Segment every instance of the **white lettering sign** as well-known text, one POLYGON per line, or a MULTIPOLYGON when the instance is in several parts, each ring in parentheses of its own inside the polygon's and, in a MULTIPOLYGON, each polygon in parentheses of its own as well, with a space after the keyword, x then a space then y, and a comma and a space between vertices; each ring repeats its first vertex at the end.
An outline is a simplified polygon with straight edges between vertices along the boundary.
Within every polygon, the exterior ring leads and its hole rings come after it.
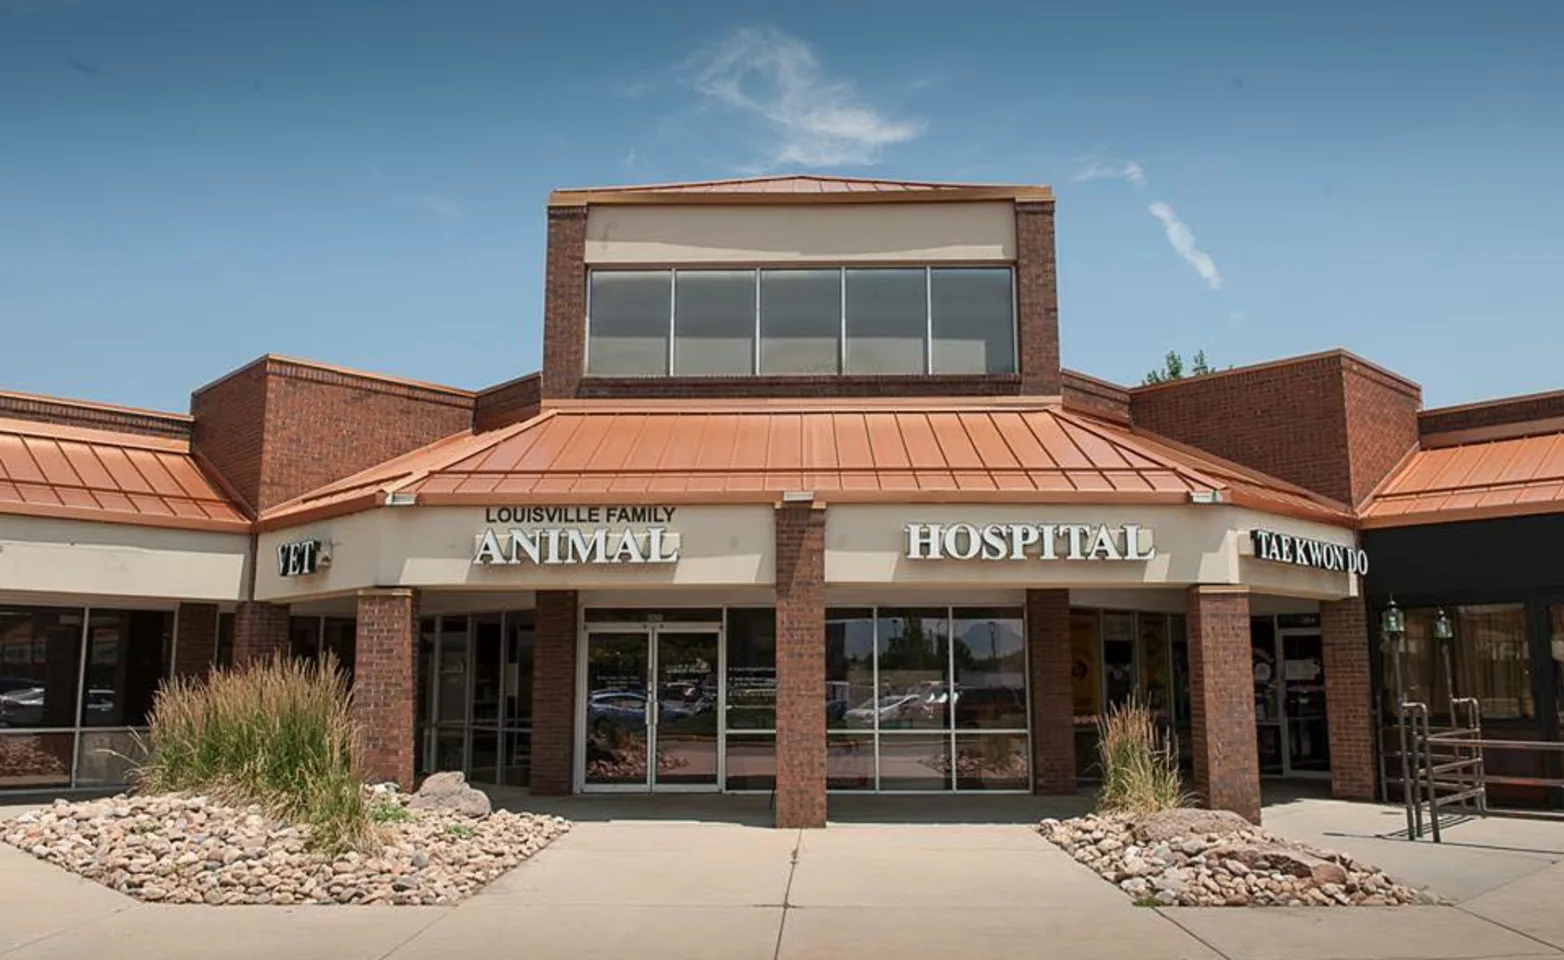
POLYGON ((1011 523, 969 524, 908 523, 906 527, 906 558, 913 560, 973 560, 996 561, 1035 559, 1147 561, 1157 556, 1152 531, 1137 524, 1109 525, 1081 524, 1021 524, 1011 523))
POLYGON ((1263 530, 1250 530, 1250 535, 1254 556, 1264 560, 1314 568, 1335 572, 1345 572, 1362 576, 1367 574, 1368 560, 1366 552, 1350 545, 1338 544, 1263 530))
POLYGON ((622 528, 599 527, 588 529, 551 527, 498 529, 489 527, 475 538, 474 565, 517 565, 524 562, 536 565, 623 564, 661 564, 678 562, 680 536, 658 525, 642 531, 622 528))
POLYGON ((318 540, 306 540, 279 544, 277 548, 277 561, 278 575, 282 577, 303 576, 315 573, 320 567, 329 565, 330 561, 329 547, 325 542, 318 540))

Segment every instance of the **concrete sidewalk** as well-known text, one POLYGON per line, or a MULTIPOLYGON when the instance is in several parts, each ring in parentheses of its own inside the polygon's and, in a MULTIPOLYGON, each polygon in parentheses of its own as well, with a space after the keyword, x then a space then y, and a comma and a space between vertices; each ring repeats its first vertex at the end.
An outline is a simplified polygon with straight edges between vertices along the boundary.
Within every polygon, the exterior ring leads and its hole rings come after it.
MULTIPOLYGON (((1418 883, 1423 876, 1470 893, 1458 906, 1332 909, 1144 909, 1040 838, 1027 823, 836 823, 823 831, 780 831, 750 824, 765 812, 742 800, 724 821, 722 804, 696 803, 682 820, 675 805, 659 805, 653 820, 631 819, 634 807, 576 805, 576 829, 475 897, 452 908, 272 907, 171 907, 138 903, 0 844, 0 958, 254 958, 398 960, 493 954, 542 958, 718 958, 736 960, 846 956, 866 958, 945 954, 972 960, 1045 954, 1083 958, 1297 960, 1564 958, 1564 862, 1564 825, 1480 823, 1469 845, 1416 845, 1374 837, 1383 809, 1313 800, 1267 809, 1269 828, 1380 861, 1403 856, 1403 878, 1418 883)), ((1005 807, 976 804, 965 818, 951 805, 939 820, 1006 820, 1005 807)))

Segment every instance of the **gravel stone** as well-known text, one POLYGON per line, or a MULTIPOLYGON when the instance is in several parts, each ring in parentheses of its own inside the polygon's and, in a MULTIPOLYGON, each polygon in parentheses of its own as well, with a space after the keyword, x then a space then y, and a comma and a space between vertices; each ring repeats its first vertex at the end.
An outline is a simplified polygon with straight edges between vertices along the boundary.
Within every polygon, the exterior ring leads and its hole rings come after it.
POLYGON ((1045 838, 1141 903, 1150 899, 1165 906, 1304 906, 1402 905, 1440 903, 1438 896, 1396 882, 1380 870, 1339 853, 1319 850, 1278 837, 1224 811, 1174 810, 1138 818, 1122 815, 1092 815, 1070 820, 1045 820, 1037 827, 1045 838))
MULTIPOLYGON (((121 795, 108 800, 72 804, 64 801, 0 824, 0 839, 39 858, 144 901, 214 905, 259 904, 367 904, 424 905, 453 903, 466 898, 567 832, 572 824, 558 817, 499 811, 481 817, 464 813, 409 810, 409 819, 380 825, 377 850, 368 853, 350 852, 334 859, 307 849, 308 829, 269 819, 257 806, 229 807, 208 796, 176 795, 121 795)), ((379 788, 374 802, 409 805, 409 795, 379 788)))

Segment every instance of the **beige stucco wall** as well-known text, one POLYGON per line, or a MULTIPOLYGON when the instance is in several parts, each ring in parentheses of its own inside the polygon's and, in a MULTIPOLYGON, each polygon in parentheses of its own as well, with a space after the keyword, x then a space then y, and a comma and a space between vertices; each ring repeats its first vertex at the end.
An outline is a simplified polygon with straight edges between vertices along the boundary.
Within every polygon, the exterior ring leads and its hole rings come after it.
POLYGON ((19 516, 0 514, 0 595, 28 593, 135 598, 163 598, 211 601, 234 601, 242 599, 247 577, 248 535, 19 516))
MULTIPOLYGON (((499 590, 643 588, 692 585, 737 586, 775 583, 773 508, 758 506, 678 506, 666 529, 679 537, 679 561, 667 564, 474 565, 475 538, 489 527, 501 533, 507 525, 486 523, 484 507, 384 508, 260 536, 256 599, 278 600, 357 590, 369 586, 407 586, 499 590), (275 554, 278 543, 304 539, 323 539, 333 544, 331 565, 311 576, 283 578, 276 573, 275 554)), ((563 524, 587 530, 594 525, 563 524)))
POLYGON ((999 587, 1066 587, 1079 589, 1178 584, 1248 585, 1260 590, 1326 599, 1355 595, 1356 585, 1351 575, 1266 562, 1240 555, 1252 526, 1343 544, 1355 543, 1352 531, 1225 506, 1062 507, 1043 505, 835 505, 826 514, 826 579, 833 584, 948 584, 999 587), (1052 561, 910 560, 905 557, 907 523, 1023 523, 1136 524, 1151 532, 1157 555, 1148 561, 1052 561))
POLYGON ((1014 206, 1006 202, 771 206, 708 206, 668 207, 605 206, 589 208, 585 252, 587 264, 626 264, 844 262, 1002 262, 1015 260, 1014 206))

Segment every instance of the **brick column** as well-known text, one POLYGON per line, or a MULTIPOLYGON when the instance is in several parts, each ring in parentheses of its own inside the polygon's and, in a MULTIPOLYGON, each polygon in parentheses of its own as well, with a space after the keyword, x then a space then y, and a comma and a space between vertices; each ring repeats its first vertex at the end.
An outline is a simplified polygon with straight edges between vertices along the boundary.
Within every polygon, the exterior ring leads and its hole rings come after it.
POLYGON ((548 211, 543 359, 541 375, 541 396, 543 400, 575 397, 578 385, 584 373, 586 331, 586 269, 584 261, 587 215, 586 206, 550 207, 548 211))
POLYGON ((1233 811, 1256 823, 1260 821, 1260 788, 1253 683, 1248 592, 1241 588, 1200 586, 1189 589, 1187 619, 1194 765, 1197 794, 1208 807, 1233 811))
POLYGON ((372 782, 393 782, 410 791, 414 775, 415 701, 415 670, 418 620, 416 591, 406 588, 379 588, 360 591, 357 600, 355 671, 353 683, 353 711, 361 729, 362 743, 361 761, 366 778, 372 782))
POLYGON ((217 636, 219 609, 216 604, 181 603, 178 610, 173 669, 174 676, 197 677, 204 676, 213 666, 216 658, 217 636))
POLYGON ((1346 799, 1373 800, 1376 792, 1375 733, 1370 668, 1370 644, 1363 598, 1351 598, 1320 605, 1327 706, 1327 724, 1333 796, 1346 799))
POLYGON ((247 601, 239 604, 235 612, 233 663, 238 666, 255 659, 263 659, 275 653, 286 653, 289 649, 289 608, 284 605, 247 601))
POLYGON ((1074 748, 1072 662, 1069 627, 1069 591, 1061 590, 1026 590, 1026 617, 1033 753, 1032 770, 1034 792, 1040 794, 1073 794, 1077 787, 1074 748))
POLYGON ((780 505, 775 513, 777 684, 775 825, 780 828, 824 827, 827 813, 826 772, 824 531, 826 510, 809 503, 780 505))
POLYGON ((542 795, 562 795, 571 793, 574 785, 574 761, 578 635, 578 594, 573 591, 539 591, 536 595, 534 647, 533 713, 530 782, 532 792, 542 795))
POLYGON ((1014 207, 1016 239, 1016 297, 1021 394, 1031 396, 1053 396, 1062 394, 1058 323, 1058 302, 1054 202, 1050 201, 1017 202, 1014 207))

